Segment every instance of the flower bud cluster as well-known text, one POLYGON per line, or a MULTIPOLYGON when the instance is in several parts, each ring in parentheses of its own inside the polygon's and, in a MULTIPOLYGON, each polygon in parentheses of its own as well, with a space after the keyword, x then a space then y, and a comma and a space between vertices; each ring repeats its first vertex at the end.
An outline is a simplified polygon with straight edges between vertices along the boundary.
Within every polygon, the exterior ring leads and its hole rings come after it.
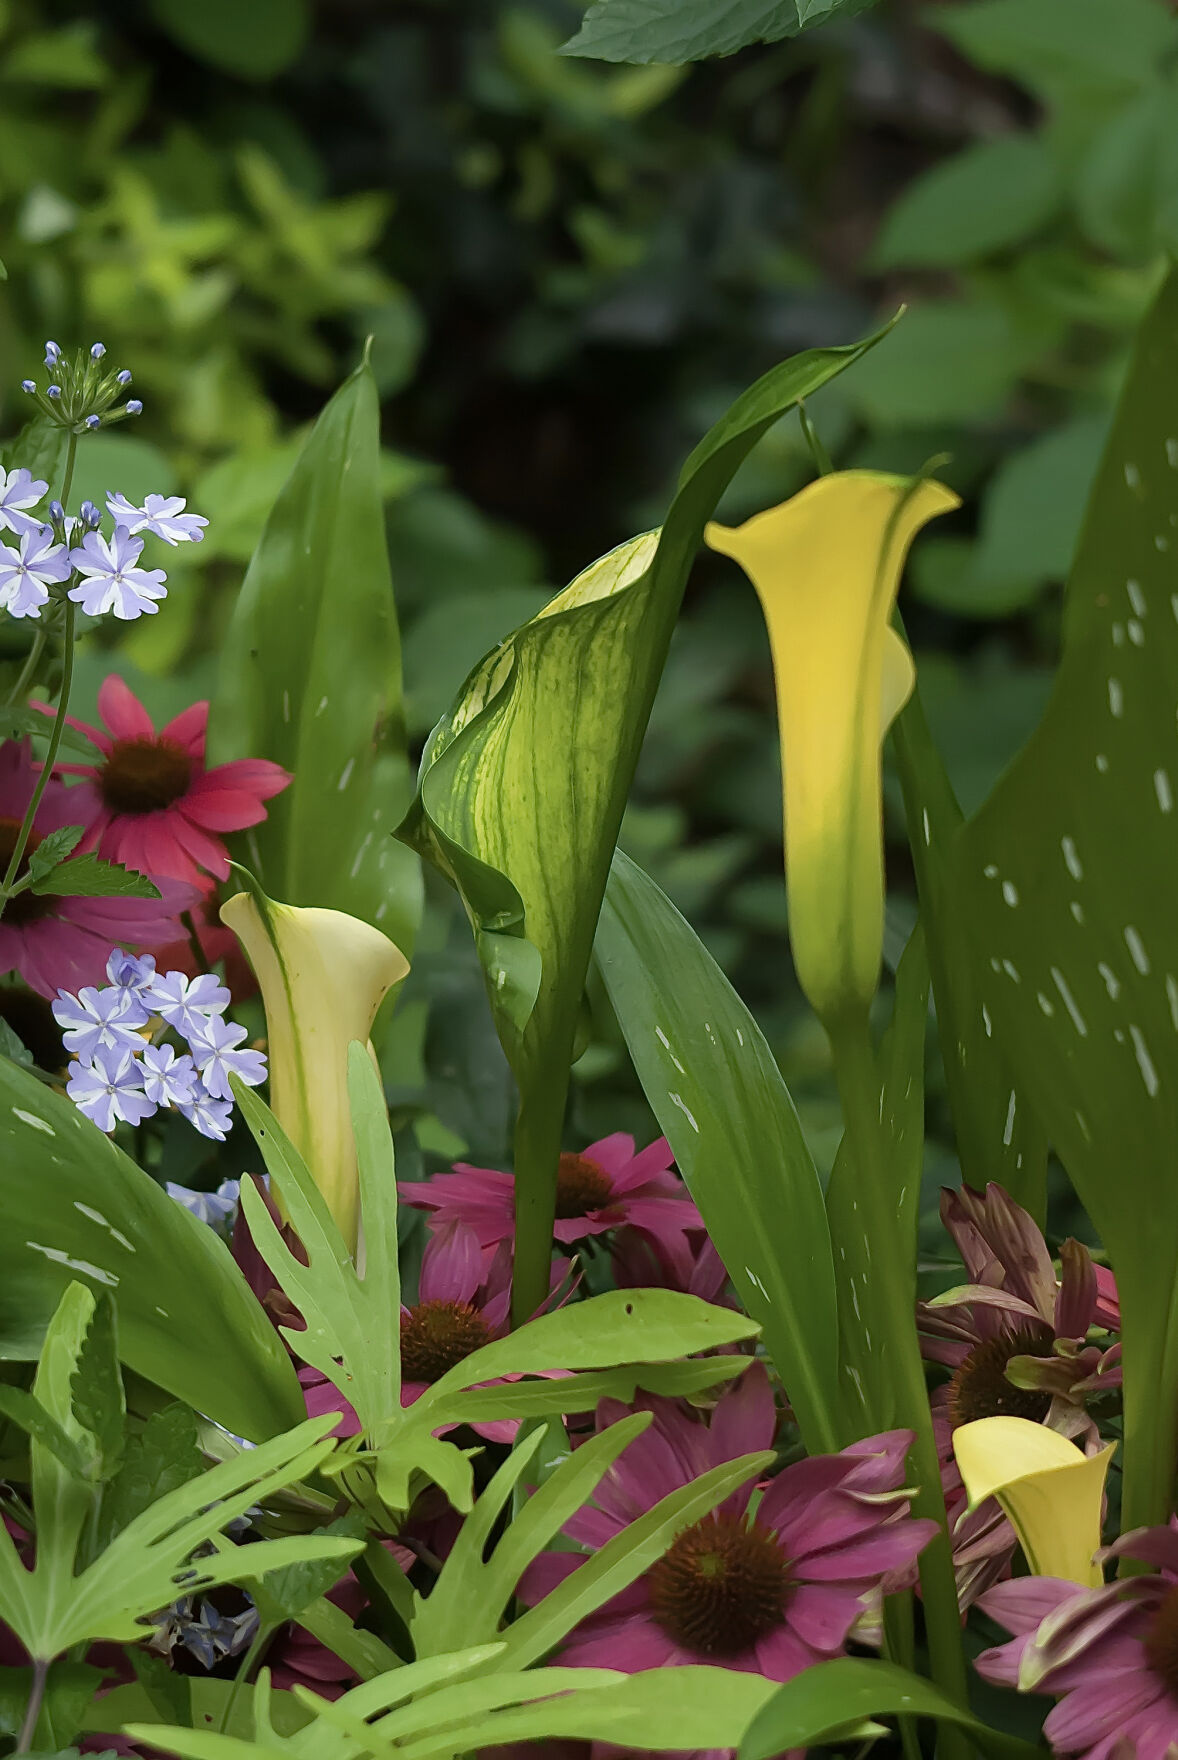
POLYGON ((49 377, 43 390, 34 379, 22 380, 22 389, 31 396, 50 421, 79 435, 142 413, 142 401, 132 398, 117 408, 132 377, 128 369, 115 371, 104 365, 106 350, 101 342, 94 343, 89 350, 80 349, 71 357, 65 355, 57 343, 51 340, 46 343, 44 361, 49 377))

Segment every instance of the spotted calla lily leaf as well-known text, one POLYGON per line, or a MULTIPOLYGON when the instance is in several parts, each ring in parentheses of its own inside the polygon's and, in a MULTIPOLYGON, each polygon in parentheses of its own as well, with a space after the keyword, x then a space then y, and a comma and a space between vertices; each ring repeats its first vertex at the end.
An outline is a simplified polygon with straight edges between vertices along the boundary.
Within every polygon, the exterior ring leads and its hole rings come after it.
POLYGON ((629 787, 691 562, 719 497, 752 446, 781 415, 860 357, 876 338, 850 347, 809 351, 774 369, 741 396, 689 457, 662 530, 636 536, 597 562, 477 665, 426 746, 415 803, 398 833, 455 882, 474 928, 499 1035, 520 1086, 521 1104, 516 1141, 517 1227, 515 1311, 520 1318, 533 1310, 546 1293, 561 1126, 582 993, 599 909, 629 787))
POLYGON ((221 671, 209 723, 209 763, 249 757, 277 761, 293 774, 292 785, 268 803, 267 820, 239 841, 239 851, 272 896, 295 904, 337 909, 379 925, 402 949, 411 950, 421 907, 419 864, 389 836, 411 795, 402 706, 400 643, 386 546, 380 477, 379 398, 366 360, 335 394, 316 422, 266 525, 247 572, 222 649, 221 671))
POLYGON ((1178 1129, 1178 919, 1173 888, 1178 865, 1178 739, 1178 272, 1172 272, 1140 332, 1119 410, 1091 499, 1068 589, 1062 665, 1046 716, 1028 746, 957 844, 957 878, 973 940, 982 1004, 1111 1256, 1120 1288, 1125 1346, 1125 1527, 1166 1521, 1178 1432, 1178 1184, 1173 1172, 1178 1129))
POLYGON ((298 1422, 305 1409, 287 1353, 220 1238, 172 1199, 70 1103, 17 1065, 0 1056, 0 1344, 0 1360, 35 1359, 58 1299, 72 1280, 115 1298, 120 1355, 123 1363, 237 1434, 258 1440, 298 1422))

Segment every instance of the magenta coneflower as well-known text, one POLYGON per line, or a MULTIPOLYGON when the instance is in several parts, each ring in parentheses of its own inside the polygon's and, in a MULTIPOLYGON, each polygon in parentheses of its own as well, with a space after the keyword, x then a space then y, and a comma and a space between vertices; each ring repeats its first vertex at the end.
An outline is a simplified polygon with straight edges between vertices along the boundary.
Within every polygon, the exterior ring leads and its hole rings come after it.
MULTIPOLYGON (((633 1137, 620 1131, 590 1145, 581 1152, 560 1155, 554 1237, 562 1245, 627 1227, 646 1237, 677 1279, 690 1277, 693 1257, 688 1235, 703 1228, 702 1218, 680 1181, 671 1171, 673 1156, 666 1138, 660 1138, 636 1155, 633 1137)), ((466 1230, 486 1258, 514 1235, 514 1175, 459 1163, 450 1174, 437 1175, 427 1183, 405 1183, 399 1189, 404 1202, 433 1212, 431 1227, 450 1225, 466 1230)))
POLYGON ((1046 1718, 1043 1731, 1055 1753, 1083 1755, 1092 1760, 1160 1760, 1178 1750, 1178 1520, 1172 1518, 1169 1526, 1135 1530, 1097 1556, 1108 1558, 1131 1557, 1153 1567, 1153 1571, 1087 1590, 1060 1579, 1027 1577, 995 1586, 980 1601, 983 1611, 1014 1634, 1012 1641, 982 1653, 975 1663, 983 1678, 996 1684, 1058 1696, 1058 1702, 1046 1718))
MULTIPOLYGON (((479 1253, 472 1254, 448 1233, 432 1237, 424 1252, 419 1282, 418 1301, 401 1312, 402 1407, 410 1406, 436 1381, 474 1352, 506 1332, 510 1308, 512 1255, 506 1243, 494 1254, 489 1269, 484 1270, 479 1253)), ((334 1434, 345 1436, 357 1434, 360 1426, 356 1413, 331 1382, 314 1368, 299 1371, 309 1416, 339 1410, 342 1419, 334 1434)), ((518 1420, 492 1420, 470 1426, 488 1440, 511 1442, 518 1432, 518 1420)), ((556 1260, 552 1273, 552 1289, 557 1290, 570 1271, 568 1260, 556 1260)))
POLYGON ((228 877, 228 857, 222 834, 254 826, 267 816, 263 802, 288 785, 291 776, 277 764, 261 759, 244 759, 205 769, 205 748, 208 702, 194 703, 157 733, 149 714, 122 679, 112 674, 105 679, 97 698, 102 730, 68 717, 103 753, 97 765, 58 765, 59 770, 89 779, 71 792, 76 809, 89 827, 82 847, 154 876, 169 876, 202 886, 208 873, 221 880, 228 877))
MULTIPOLYGON (((751 1479, 709 1516, 685 1529, 649 1571, 575 1629, 565 1646, 562 1661, 632 1672, 669 1664, 716 1663, 785 1681, 813 1663, 841 1654, 859 1618, 877 1612, 882 1593, 914 1578, 917 1555, 937 1530, 933 1522, 911 1518, 902 1474, 912 1432, 896 1431, 858 1442, 836 1455, 812 1457, 789 1466, 769 1482, 754 1512, 749 1508, 757 1483, 751 1479)), ((596 1507, 585 1507, 567 1524, 564 1533, 590 1550, 597 1549, 663 1498, 719 1464, 772 1446, 777 1417, 767 1376, 757 1364, 719 1400, 708 1423, 671 1399, 642 1398, 637 1405, 654 1413, 654 1422, 619 1457, 595 1492, 596 1507)), ((520 1585, 525 1599, 534 1603, 585 1562, 584 1554, 555 1552, 541 1555, 520 1585)), ((603 1400, 598 1413, 599 1430, 625 1415, 627 1407, 603 1400)))
MULTIPOLYGON (((102 985, 113 945, 148 946, 180 934, 178 915, 198 898, 191 887, 172 881, 158 881, 160 900, 42 896, 25 891, 10 899, 0 920, 0 972, 17 971, 33 991, 52 998, 60 987, 76 994, 84 985, 102 985)), ((7 869, 38 776, 29 741, 0 743, 0 875, 7 869)), ((41 798, 18 877, 28 871, 28 858, 47 834, 62 827, 86 823, 85 807, 76 790, 50 779, 41 798)))

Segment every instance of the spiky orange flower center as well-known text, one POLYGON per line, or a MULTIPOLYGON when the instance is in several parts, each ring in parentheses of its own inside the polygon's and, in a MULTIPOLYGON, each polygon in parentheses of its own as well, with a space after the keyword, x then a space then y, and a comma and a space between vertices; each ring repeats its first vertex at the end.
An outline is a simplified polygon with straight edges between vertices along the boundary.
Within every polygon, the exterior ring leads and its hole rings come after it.
POLYGON ((114 813, 132 815, 148 813, 166 808, 186 793, 191 780, 192 764, 190 757, 178 744, 168 740, 143 737, 116 741, 99 771, 99 787, 105 805, 114 813))
POLYGON ((402 1375, 405 1380, 432 1383, 490 1340, 490 1329, 478 1311, 469 1304, 436 1299, 416 1304, 401 1320, 402 1375))
POLYGON ((781 1624, 791 1580, 788 1563, 770 1530, 731 1516, 713 1515, 699 1521, 681 1533, 649 1574, 649 1601, 654 1619, 674 1641, 699 1654, 723 1659, 741 1654, 781 1624))
POLYGON ((1041 1355, 1044 1351, 1044 1338, 1040 1331, 1029 1327, 992 1338, 974 1347, 955 1372, 949 1384, 950 1417, 954 1426, 993 1416, 1015 1416, 1041 1423, 1046 1417, 1051 1403, 1050 1395, 1039 1390, 1018 1388, 1007 1379, 1005 1371, 1010 1358, 1021 1355, 1041 1355))
POLYGON ((560 1221, 583 1217, 606 1206, 612 1197, 612 1183, 607 1173, 599 1164, 581 1154, 565 1153, 560 1156, 557 1184, 556 1216, 560 1221))

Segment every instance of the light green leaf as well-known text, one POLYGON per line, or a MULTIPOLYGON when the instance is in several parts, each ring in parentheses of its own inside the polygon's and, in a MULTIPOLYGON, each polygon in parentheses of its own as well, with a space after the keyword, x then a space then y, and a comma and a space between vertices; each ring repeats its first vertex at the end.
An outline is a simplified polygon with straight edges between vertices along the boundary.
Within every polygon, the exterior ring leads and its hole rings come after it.
POLYGON ((144 875, 91 853, 60 861, 31 883, 29 890, 39 896, 157 899, 161 896, 159 889, 144 875))
POLYGON ((1178 23, 1159 0, 1119 0, 1115 11, 1102 0, 983 0, 978 4, 954 8, 929 7, 923 15, 927 24, 952 40, 970 60, 988 71, 1012 76, 1034 91, 1050 97, 1062 88, 1084 85, 1094 88, 1130 89, 1150 80, 1162 59, 1178 45, 1178 23))
POLYGON ((456 883, 472 922, 499 1034, 521 1090, 514 1159, 517 1201, 514 1309, 517 1320, 536 1310, 547 1293, 556 1177, 568 1076, 592 939, 625 801, 687 575, 707 519, 741 461, 778 417, 864 354, 873 339, 851 348, 811 351, 771 371, 740 397, 688 458, 664 527, 631 540, 594 564, 478 666, 426 747, 415 804, 398 832, 456 883))
POLYGON ((1171 273, 1141 331, 1087 516, 1067 594, 1062 665, 1044 723, 959 842, 954 881, 973 946, 979 995, 1001 1044, 1117 1268, 1125 1346, 1124 1527, 1167 1520, 1178 1433, 1178 1192, 1171 1149, 1178 1132, 1178 926, 1170 881, 1178 866, 1178 766, 1171 761, 1178 682, 1178 621, 1173 594, 1178 522, 1178 272, 1171 273))
POLYGON ((761 1452, 721 1464, 668 1495, 603 1545, 543 1600, 521 1615, 504 1633, 503 1665, 526 1667, 543 1657, 586 1617, 597 1610, 648 1570, 682 1532, 721 1503, 731 1492, 763 1472, 773 1459, 772 1452, 761 1452))
POLYGON ((1011 317, 996 303, 962 299, 924 302, 907 314, 883 347, 867 359, 847 383, 847 396, 872 424, 886 429, 967 420, 971 422, 1000 411, 1022 372, 1039 351, 1039 338, 1017 329, 1011 317))
POLYGON ((882 1714, 932 1717, 967 1730, 982 1751, 993 1760, 1030 1760, 1042 1751, 1030 1743, 988 1728, 967 1710, 954 1703, 929 1682, 888 1662, 855 1658, 840 1658, 808 1668, 776 1691, 750 1725, 739 1748, 739 1760, 770 1760, 792 1748, 807 1749, 835 1741, 854 1723, 882 1714))
POLYGON ((1117 112, 1095 138, 1079 171, 1075 191, 1075 208, 1082 228, 1090 241, 1115 257, 1146 262, 1161 249, 1178 244, 1178 86, 1172 81, 1149 90, 1117 112))
POLYGON ((85 827, 81 826, 65 826, 46 835, 31 853, 28 860, 29 879, 35 883, 50 873, 52 869, 68 857, 83 835, 85 827))
POLYGON ((0 1384, 0 1417, 15 1425, 50 1451, 67 1473, 81 1480, 86 1479, 88 1459, 87 1450, 60 1425, 30 1393, 20 1388, 0 1384))
POLYGON ((60 1294, 76 1278, 116 1295, 123 1362, 238 1435, 260 1438, 298 1420, 305 1408, 288 1356, 221 1239, 175 1202, 67 1100, 11 1063, 0 1059, 0 1266, 0 1359, 35 1358, 60 1294))
POLYGON ((615 62, 680 64, 733 53, 750 44, 776 42, 838 15, 851 16, 866 9, 872 0, 592 0, 579 32, 564 47, 563 53, 615 62))
POLYGON ((81 1350, 71 1386, 72 1411, 77 1422, 93 1441, 87 1447, 88 1454, 93 1454, 93 1476, 102 1481, 108 1480, 117 1472, 123 1456, 126 1406, 118 1355, 115 1307, 110 1295, 101 1291, 96 1298, 93 1316, 81 1350))
POLYGON ((788 1091, 760 1028, 688 924, 641 869, 619 852, 614 863, 596 940, 599 966, 642 1086, 746 1309, 762 1326, 766 1345, 787 1387, 807 1445, 817 1450, 837 1446, 838 1327, 833 1260, 821 1188, 788 1091), (766 1218, 786 1216, 789 1228, 766 1228, 766 1218))
POLYGON ((900 266, 950 267, 966 264, 1016 245, 1036 232, 1052 215, 1062 199, 1056 169, 1040 137, 1030 134, 1011 134, 980 142, 941 162, 909 184, 888 213, 870 258, 876 270, 900 266))
POLYGON ((421 906, 419 865, 390 836, 411 795, 401 698, 400 646, 386 546, 380 477, 379 406, 370 368, 364 362, 322 411, 272 511, 248 571, 222 649, 221 673, 210 719, 210 762, 249 756, 277 761, 294 774, 291 786, 268 803, 268 819, 248 837, 249 860, 267 893, 290 904, 335 908, 377 924, 407 953, 412 947, 421 906))

